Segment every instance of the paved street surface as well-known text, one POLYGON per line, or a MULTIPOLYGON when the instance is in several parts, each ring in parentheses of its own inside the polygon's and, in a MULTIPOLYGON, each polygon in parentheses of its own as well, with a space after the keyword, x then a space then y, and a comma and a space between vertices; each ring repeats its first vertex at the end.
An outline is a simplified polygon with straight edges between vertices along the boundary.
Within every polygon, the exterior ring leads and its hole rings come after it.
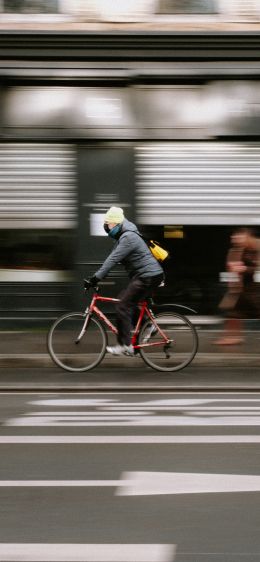
POLYGON ((220 346, 213 344, 222 332, 222 323, 218 329, 210 329, 206 324, 203 329, 197 326, 199 339, 199 350, 191 365, 176 373, 169 373, 157 372, 146 365, 141 358, 123 357, 113 357, 107 354, 100 365, 92 371, 81 373, 71 373, 64 371, 55 365, 48 353, 46 343, 47 331, 1 332, 0 339, 0 390, 17 389, 44 390, 48 389, 59 390, 71 389, 76 390, 99 389, 149 389, 153 388, 176 389, 237 389, 260 389, 260 336, 259 329, 249 329, 244 332, 244 344, 235 346, 220 346))
POLYGON ((260 390, 260 356, 259 358, 259 367, 245 363, 245 359, 239 366, 239 360, 234 361, 233 365, 226 366, 223 362, 216 360, 215 366, 212 361, 208 364, 199 365, 195 363, 179 372, 170 374, 155 371, 144 365, 139 359, 139 364, 133 363, 133 358, 115 358, 110 367, 103 365, 89 372, 76 374, 63 372, 59 367, 45 368, 36 367, 18 368, 0 367, 0 390, 71 390, 79 391, 84 390, 140 390, 159 389, 182 390, 212 389, 221 390, 260 390))
POLYGON ((260 474, 259 463, 260 425, 260 393, 176 393, 172 392, 140 393, 31 393, 0 393, 0 452, 0 561, 18 562, 55 561, 115 562, 260 562, 260 474))

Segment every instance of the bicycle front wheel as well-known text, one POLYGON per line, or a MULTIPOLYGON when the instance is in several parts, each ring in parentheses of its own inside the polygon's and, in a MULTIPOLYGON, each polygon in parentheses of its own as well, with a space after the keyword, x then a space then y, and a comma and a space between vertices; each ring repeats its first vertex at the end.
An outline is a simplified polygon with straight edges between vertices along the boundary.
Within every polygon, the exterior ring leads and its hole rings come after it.
POLYGON ((47 344, 49 353, 56 364, 67 371, 78 372, 86 371, 92 369, 98 365, 104 357, 106 350, 107 338, 106 333, 102 325, 92 315, 88 320, 86 327, 86 314, 80 313, 71 313, 62 316, 56 320, 49 331, 47 344))
POLYGON ((150 319, 145 323, 141 330, 139 338, 139 345, 143 345, 139 350, 142 358, 149 366, 158 371, 171 372, 180 370, 187 366, 193 359, 198 349, 198 338, 196 330, 192 324, 186 317, 172 311, 164 311, 155 315, 155 324, 150 319), (163 335, 167 338, 168 343, 165 343, 163 335))

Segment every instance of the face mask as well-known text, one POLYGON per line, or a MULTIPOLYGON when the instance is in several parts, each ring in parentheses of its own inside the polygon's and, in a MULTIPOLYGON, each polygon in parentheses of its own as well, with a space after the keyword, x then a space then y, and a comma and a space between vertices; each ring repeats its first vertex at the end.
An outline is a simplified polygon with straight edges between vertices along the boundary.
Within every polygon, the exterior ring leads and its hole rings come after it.
POLYGON ((119 233, 121 229, 121 224, 118 224, 114 226, 108 233, 109 236, 115 239, 117 238, 117 236, 119 233))
POLYGON ((110 230, 108 224, 104 223, 104 225, 103 226, 106 233, 109 234, 110 230))

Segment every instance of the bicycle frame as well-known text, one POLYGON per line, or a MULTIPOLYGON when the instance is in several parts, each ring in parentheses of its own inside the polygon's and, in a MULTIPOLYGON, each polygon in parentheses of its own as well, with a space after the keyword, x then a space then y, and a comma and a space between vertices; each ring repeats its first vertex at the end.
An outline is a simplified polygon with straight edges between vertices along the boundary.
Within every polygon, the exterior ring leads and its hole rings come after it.
MULTIPOLYGON (((134 349, 139 349, 145 347, 153 347, 168 344, 171 342, 164 333, 158 325, 154 316, 152 312, 148 307, 147 301, 143 301, 139 303, 140 307, 140 311, 136 326, 132 335, 132 344, 134 349), (137 344, 137 341, 142 321, 145 315, 150 319, 162 337, 162 341, 141 344, 137 344)), ((81 333, 78 339, 80 339, 87 327, 89 317, 94 314, 102 321, 106 324, 106 325, 114 334, 118 334, 118 330, 114 325, 100 309, 96 305, 97 301, 103 302, 107 302, 116 303, 120 300, 116 298, 105 297, 99 296, 98 293, 94 293, 90 304, 85 311, 86 317, 81 333)))

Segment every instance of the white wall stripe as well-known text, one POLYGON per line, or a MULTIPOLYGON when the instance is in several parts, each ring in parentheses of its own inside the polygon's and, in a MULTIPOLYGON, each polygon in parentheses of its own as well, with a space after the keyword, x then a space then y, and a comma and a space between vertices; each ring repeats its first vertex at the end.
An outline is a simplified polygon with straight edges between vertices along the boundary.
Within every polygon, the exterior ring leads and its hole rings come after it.
POLYGON ((234 443, 260 443, 260 435, 185 435, 181 436, 173 435, 115 435, 80 436, 76 435, 54 436, 33 436, 29 435, 17 436, 2 435, 0 438, 0 444, 87 444, 173 444, 209 444, 213 443, 217 444, 234 443))
POLYGON ((24 543, 18 544, 0 544, 0 560, 7 560, 11 562, 49 562, 116 562, 174 562, 175 545, 161 544, 35 544, 28 544, 24 543))

